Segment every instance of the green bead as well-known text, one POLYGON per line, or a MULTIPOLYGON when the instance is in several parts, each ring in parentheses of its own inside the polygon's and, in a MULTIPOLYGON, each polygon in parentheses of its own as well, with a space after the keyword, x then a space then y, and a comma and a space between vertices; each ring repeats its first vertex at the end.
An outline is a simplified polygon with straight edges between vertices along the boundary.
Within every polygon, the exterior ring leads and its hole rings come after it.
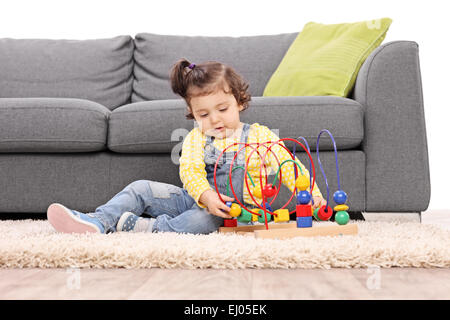
MULTIPOLYGON (((262 215, 260 216, 258 216, 258 222, 263 223, 265 223, 264 211, 261 209, 257 212, 262 215)), ((273 216, 269 213, 267 213, 267 222, 271 221, 271 218, 273 216)))
POLYGON ((314 209, 313 214, 315 218, 317 221, 321 221, 319 217, 318 218, 318 214, 319 208, 315 208, 317 209, 314 209))
POLYGON ((348 223, 349 219, 349 213, 348 215, 347 211, 337 211, 335 215, 335 221, 340 225, 344 225, 348 223))
POLYGON ((237 220, 240 222, 247 223, 251 221, 252 221, 252 214, 248 211, 246 209, 242 208, 242 210, 240 216, 237 217, 237 220))

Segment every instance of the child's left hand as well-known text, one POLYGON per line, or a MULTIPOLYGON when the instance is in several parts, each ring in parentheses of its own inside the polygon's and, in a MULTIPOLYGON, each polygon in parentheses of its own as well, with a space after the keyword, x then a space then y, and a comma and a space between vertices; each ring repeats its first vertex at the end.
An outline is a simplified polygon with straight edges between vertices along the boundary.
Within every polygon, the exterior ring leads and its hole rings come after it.
MULTIPOLYGON (((314 202, 313 207, 314 211, 317 208, 321 208, 319 207, 326 205, 326 200, 319 196, 314 196, 312 197, 314 202)), ((308 203, 311 204, 311 203, 312 202, 308 203)))

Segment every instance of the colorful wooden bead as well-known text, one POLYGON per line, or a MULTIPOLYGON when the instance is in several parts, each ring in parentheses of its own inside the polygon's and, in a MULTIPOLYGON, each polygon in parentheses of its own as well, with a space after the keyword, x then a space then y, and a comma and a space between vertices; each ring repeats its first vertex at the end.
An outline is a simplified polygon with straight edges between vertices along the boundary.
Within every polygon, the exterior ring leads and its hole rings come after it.
POLYGON ((271 184, 266 184, 263 189, 263 193, 266 198, 269 198, 274 196, 277 192, 277 188, 271 184))
MULTIPOLYGON (((265 223, 265 215, 264 211, 260 209, 259 212, 262 215, 258 217, 258 222, 263 223, 265 223)), ((271 214, 267 212, 266 214, 267 218, 267 222, 271 221, 272 217, 272 215, 271 214)))
POLYGON ((340 190, 339 190, 335 192, 333 196, 335 203, 339 204, 343 204, 345 203, 347 199, 347 195, 344 191, 340 190))
POLYGON ((336 206, 332 209, 337 212, 338 211, 346 211, 350 208, 348 206, 344 204, 341 204, 336 206))
POLYGON ((348 212, 344 211, 337 211, 335 215, 335 220, 339 225, 343 225, 347 224, 349 220, 349 216, 348 212))
POLYGON ((318 218, 322 221, 325 221, 330 219, 333 213, 332 207, 324 205, 319 210, 317 214, 318 218))
POLYGON ((311 200, 311 196, 309 192, 307 191, 300 191, 297 196, 297 203, 300 204, 308 204, 311 200))
POLYGON ((298 190, 304 191, 308 189, 310 185, 309 179, 304 175, 301 175, 297 177, 295 185, 298 190))
POLYGON ((279 209, 274 211, 274 213, 276 213, 276 215, 274 215, 274 222, 282 222, 289 221, 290 219, 289 210, 287 209, 279 209))
POLYGON ((310 217, 298 217, 296 218, 297 224, 297 228, 307 228, 312 227, 312 216, 308 216, 310 217))
POLYGON ((252 214, 252 220, 250 221, 254 222, 258 221, 259 216, 255 214, 252 214))
POLYGON ((322 221, 318 216, 318 214, 319 208, 317 208, 313 210, 313 214, 314 218, 318 221, 322 221))
POLYGON ((237 219, 224 219, 224 227, 237 227, 237 219))
POLYGON ((243 208, 242 208, 240 216, 237 217, 237 220, 240 222, 247 223, 251 221, 252 221, 252 213, 243 208))
POLYGON ((226 201, 226 203, 225 204, 229 207, 231 207, 232 203, 231 201, 226 201))
POLYGON ((311 217, 312 215, 311 205, 301 204, 297 204, 296 207, 296 216, 299 217, 311 217))
POLYGON ((258 198, 262 198, 262 194, 260 186, 255 186, 253 190, 253 195, 258 198))
POLYGON ((241 207, 236 203, 232 203, 231 208, 229 212, 229 214, 233 217, 237 217, 241 215, 241 207))

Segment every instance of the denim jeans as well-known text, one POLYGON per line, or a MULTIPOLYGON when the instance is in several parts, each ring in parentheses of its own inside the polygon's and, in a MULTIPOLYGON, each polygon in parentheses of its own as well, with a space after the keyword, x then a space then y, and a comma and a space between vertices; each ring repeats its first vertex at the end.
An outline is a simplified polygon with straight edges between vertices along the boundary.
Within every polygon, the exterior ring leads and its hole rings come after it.
POLYGON ((138 180, 130 184, 105 204, 97 208, 92 215, 98 218, 103 224, 107 232, 115 232, 117 223, 123 213, 128 211, 140 216, 144 213, 156 219, 153 227, 153 231, 166 231, 184 233, 201 233, 203 234, 213 232, 223 225, 223 219, 211 214, 205 209, 198 206, 193 198, 188 194, 186 190, 174 185, 155 181, 145 180, 138 180))
MULTIPOLYGON (((117 223, 123 213, 128 211, 140 216, 144 213, 156 219, 152 232, 174 232, 183 233, 206 234, 216 231, 223 225, 223 218, 210 214, 206 208, 199 207, 195 201, 185 189, 171 184, 148 180, 138 180, 130 184, 105 204, 97 208, 92 215, 98 218, 104 225, 106 232, 115 232, 117 223)), ((215 190, 214 179, 214 167, 217 160, 216 182, 220 193, 227 195, 227 183, 231 161, 237 151, 225 152, 217 162, 220 151, 212 145, 212 137, 207 135, 207 141, 205 145, 205 154, 204 158, 208 181, 211 187, 215 190)), ((243 197, 244 169, 238 168, 232 172, 232 181, 234 192, 243 204, 243 197)), ((243 149, 234 162, 233 167, 245 165, 245 149, 243 149)), ((240 142, 246 142, 250 126, 248 124, 244 124, 240 142)), ((235 198, 230 190, 228 196, 235 198)))

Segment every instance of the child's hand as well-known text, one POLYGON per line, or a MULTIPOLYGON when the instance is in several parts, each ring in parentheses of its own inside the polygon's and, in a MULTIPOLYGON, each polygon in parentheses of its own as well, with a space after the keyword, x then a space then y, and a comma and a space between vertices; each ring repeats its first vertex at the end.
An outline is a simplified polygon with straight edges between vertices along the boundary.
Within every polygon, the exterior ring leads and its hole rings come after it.
MULTIPOLYGON (((207 211, 212 214, 224 218, 232 218, 232 216, 228 214, 231 208, 221 201, 217 193, 213 190, 206 190, 201 196, 199 200, 207 207, 207 211)), ((234 198, 229 197, 225 195, 221 194, 222 199, 225 201, 234 201, 234 198)))
MULTIPOLYGON (((319 196, 313 196, 313 202, 314 200, 313 208, 314 210, 323 206, 326 205, 326 200, 319 196)), ((311 205, 311 202, 310 203, 311 205)))

